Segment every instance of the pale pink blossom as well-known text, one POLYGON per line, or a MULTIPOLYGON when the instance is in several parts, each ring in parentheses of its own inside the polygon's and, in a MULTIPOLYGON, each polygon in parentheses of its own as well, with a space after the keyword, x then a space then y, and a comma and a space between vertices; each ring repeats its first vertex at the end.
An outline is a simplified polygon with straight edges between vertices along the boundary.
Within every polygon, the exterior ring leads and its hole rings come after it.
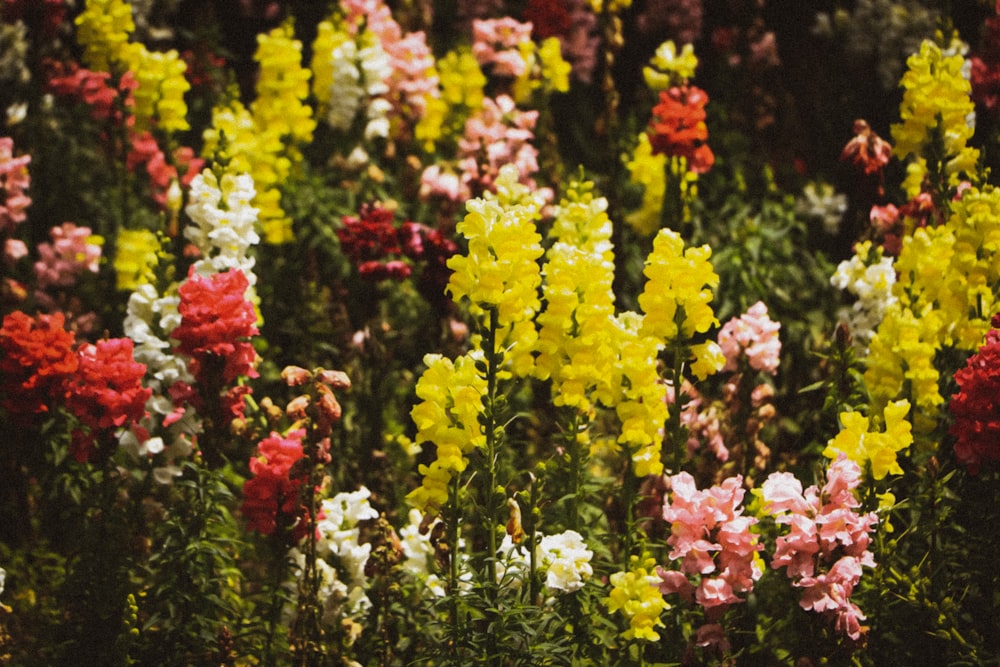
POLYGON ((43 290, 55 287, 69 287, 75 284, 79 276, 86 272, 97 273, 102 251, 101 246, 91 241, 93 235, 90 227, 77 227, 74 223, 67 222, 50 230, 51 243, 42 243, 38 245, 39 260, 34 264, 38 288, 43 290))
POLYGON ((12 263, 28 255, 28 249, 26 244, 22 240, 9 238, 5 240, 4 247, 4 259, 12 263))
POLYGON ((494 74, 501 76, 519 77, 525 73, 527 65, 519 50, 520 44, 531 41, 532 24, 521 22, 509 17, 497 19, 473 20, 473 41, 472 52, 481 66, 492 66, 494 74))
POLYGON ((31 159, 31 155, 14 156, 14 147, 13 140, 8 137, 0 137, 0 232, 9 232, 26 219, 26 209, 31 204, 31 200, 25 193, 30 185, 30 178, 27 166, 31 159))
POLYGON ((780 324, 769 319, 767 306, 759 300, 741 316, 730 320, 720 330, 718 341, 727 362, 722 370, 733 371, 738 370, 740 357, 745 355, 751 368, 775 375, 780 359, 781 344, 778 334, 780 324))

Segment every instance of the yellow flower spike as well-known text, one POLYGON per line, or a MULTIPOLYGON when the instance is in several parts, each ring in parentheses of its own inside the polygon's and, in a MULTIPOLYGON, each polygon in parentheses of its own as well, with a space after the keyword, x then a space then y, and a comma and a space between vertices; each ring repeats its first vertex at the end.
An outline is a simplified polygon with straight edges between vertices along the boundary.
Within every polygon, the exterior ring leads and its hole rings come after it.
POLYGON ((660 617, 662 612, 670 608, 659 589, 661 580, 655 573, 655 564, 648 559, 644 564, 629 571, 613 573, 609 578, 612 588, 605 602, 611 613, 621 612, 629 622, 629 629, 621 634, 626 639, 635 639, 647 641, 657 641, 661 638, 654 628, 665 626, 660 617))
POLYGON ((679 54, 673 40, 667 40, 658 47, 649 65, 643 69, 643 74, 648 87, 655 91, 664 90, 676 85, 680 85, 694 76, 698 63, 698 58, 694 55, 693 45, 689 43, 684 45, 679 54))
POLYGON ((135 30, 131 5, 123 0, 87 0, 85 8, 75 20, 77 28, 77 40, 84 49, 83 62, 92 70, 110 72, 115 65, 120 65, 127 60, 124 56, 128 49, 130 36, 135 30))
POLYGON ((888 404, 883 411, 885 426, 884 432, 870 431, 870 420, 857 412, 845 412, 840 414, 842 428, 838 435, 831 439, 823 453, 828 458, 835 459, 841 452, 863 468, 869 463, 873 479, 880 480, 891 474, 898 475, 904 473, 897 460, 897 453, 909 447, 913 443, 912 428, 907 418, 911 407, 908 400, 900 400, 888 404))
POLYGON ((155 278, 154 269, 158 262, 158 254, 161 248, 160 240, 154 232, 144 229, 132 230, 120 229, 117 236, 113 265, 117 276, 117 289, 125 291, 133 291, 142 284, 152 283, 155 278))

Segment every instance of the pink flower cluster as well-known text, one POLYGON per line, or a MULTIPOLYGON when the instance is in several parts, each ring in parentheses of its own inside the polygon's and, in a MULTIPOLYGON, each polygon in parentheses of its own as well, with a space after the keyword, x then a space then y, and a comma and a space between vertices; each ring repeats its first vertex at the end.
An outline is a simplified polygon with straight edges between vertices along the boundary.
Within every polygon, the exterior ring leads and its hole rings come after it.
POLYGON ((525 73, 527 65, 519 49, 521 43, 531 42, 532 24, 521 22, 509 17, 473 21, 473 40, 472 53, 483 68, 492 67, 491 73, 496 76, 519 77, 525 73))
POLYGON ((340 4, 346 13, 347 25, 355 30, 362 26, 377 36, 384 51, 389 57, 392 74, 385 82, 389 89, 388 97, 392 102, 395 112, 401 119, 406 120, 422 117, 426 109, 426 96, 438 91, 438 78, 436 74, 434 57, 423 31, 405 33, 393 17, 387 4, 381 0, 344 0, 340 4))
POLYGON ((533 188, 549 201, 554 197, 550 188, 539 188, 531 176, 538 171, 538 150, 530 143, 534 138, 534 130, 538 115, 538 111, 519 111, 512 97, 504 94, 494 99, 486 98, 480 111, 467 119, 463 137, 459 142, 459 175, 435 165, 427 167, 422 174, 421 195, 425 197, 442 197, 453 202, 461 202, 494 189, 494 182, 502 165, 512 163, 518 167, 521 183, 533 188))
POLYGON ((734 371, 738 369, 740 358, 745 355, 751 368, 775 375, 780 359, 781 343, 778 334, 781 324, 773 321, 769 318, 767 306, 759 300, 744 314, 725 323, 719 333, 718 341, 726 360, 723 370, 734 371))
POLYGON ((10 233, 15 227, 26 219, 26 209, 31 203, 31 199, 25 194, 30 184, 30 177, 27 167, 31 159, 30 155, 14 156, 14 147, 13 140, 8 137, 0 137, 0 232, 10 233))
POLYGON ((52 242, 39 244, 37 248, 39 259, 34 266, 38 289, 45 290, 55 287, 59 288, 72 287, 80 275, 86 272, 97 273, 102 252, 101 246, 90 242, 93 233, 89 227, 77 227, 74 223, 67 222, 57 227, 53 227, 49 232, 52 242))
POLYGON ((663 518, 670 524, 671 533, 666 542, 673 548, 669 555, 671 560, 680 562, 680 570, 667 570, 661 567, 657 571, 662 581, 660 589, 663 594, 676 593, 690 602, 695 602, 705 609, 708 623, 703 633, 706 645, 722 648, 725 644, 724 636, 717 624, 725 610, 730 606, 745 601, 740 595, 749 593, 762 574, 758 553, 762 548, 749 528, 758 522, 756 518, 743 515, 742 503, 745 493, 742 476, 732 477, 706 490, 698 490, 694 478, 686 471, 670 477, 671 491, 664 505, 663 518))
POLYGON ((299 429, 289 433, 286 437, 274 432, 258 444, 258 455, 250 460, 249 467, 253 477, 244 481, 242 511, 249 530, 272 536, 280 528, 293 544, 305 536, 308 527, 307 508, 302 504, 301 489, 306 475, 295 474, 294 465, 305 457, 302 442, 306 430, 299 429))
POLYGON ((858 465, 841 454, 827 469, 825 485, 820 490, 814 484, 803 491, 801 481, 788 472, 772 473, 760 488, 765 512, 774 516, 776 524, 788 526, 788 532, 778 537, 771 567, 776 569, 784 566, 794 586, 803 589, 800 605, 803 609, 833 616, 836 630, 856 641, 866 630, 860 623, 866 618, 858 606, 851 602, 850 597, 862 574, 862 566, 875 567, 874 557, 869 550, 870 536, 878 520, 874 512, 857 513, 860 503, 854 494, 863 473, 858 465))

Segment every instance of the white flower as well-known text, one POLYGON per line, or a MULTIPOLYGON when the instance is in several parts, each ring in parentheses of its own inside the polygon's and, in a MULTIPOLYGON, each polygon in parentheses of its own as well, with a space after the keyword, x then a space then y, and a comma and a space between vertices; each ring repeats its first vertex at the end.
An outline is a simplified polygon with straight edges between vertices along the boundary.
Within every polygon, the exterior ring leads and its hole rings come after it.
POLYGON ((560 534, 544 537, 539 541, 536 551, 539 566, 546 569, 546 586, 551 591, 573 592, 579 590, 594 573, 590 562, 594 554, 587 547, 581 535, 575 531, 569 530, 560 534))
POLYGON ((405 558, 402 564, 403 569, 413 575, 427 577, 430 573, 429 566, 434 556, 434 548, 430 540, 431 531, 438 520, 436 520, 422 534, 420 527, 423 520, 423 514, 418 509, 410 509, 408 517, 410 521, 408 525, 400 529, 399 534, 402 548, 405 558))

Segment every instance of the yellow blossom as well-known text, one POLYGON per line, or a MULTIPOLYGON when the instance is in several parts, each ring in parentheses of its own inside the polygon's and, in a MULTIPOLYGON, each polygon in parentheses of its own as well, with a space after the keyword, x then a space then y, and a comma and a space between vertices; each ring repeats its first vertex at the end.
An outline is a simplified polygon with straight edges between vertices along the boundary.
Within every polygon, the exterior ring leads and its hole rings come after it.
POLYGON ((114 65, 119 65, 127 59, 123 57, 128 48, 128 42, 135 29, 131 5, 123 0, 87 0, 85 8, 75 19, 77 30, 77 40, 84 49, 83 58, 84 63, 93 70, 109 72, 114 65))
POLYGON ((657 641, 661 638, 655 628, 664 626, 660 616, 669 606, 659 589, 661 579, 655 574, 654 563, 650 560, 641 566, 628 571, 614 573, 609 577, 612 588, 605 602, 609 611, 622 613, 629 622, 629 629, 621 634, 626 639, 636 639, 648 641, 657 641))
POLYGON ((155 279, 153 271, 158 262, 158 254, 162 248, 158 237, 154 232, 144 229, 131 230, 122 229, 118 232, 113 264, 117 277, 117 286, 119 290, 128 291, 133 291, 142 284, 152 283, 155 279))
POLYGON ((906 449, 913 443, 912 428, 907 416, 910 410, 910 403, 906 399, 887 404, 883 413, 885 427, 884 432, 871 431, 869 419, 857 412, 844 412, 840 414, 842 429, 835 438, 831 439, 823 453, 828 458, 836 458, 839 453, 843 453, 850 459, 863 468, 870 463, 873 478, 877 480, 883 479, 889 473, 897 475, 904 473, 897 460, 897 452, 906 449))
POLYGON ((681 84, 694 76, 698 63, 698 58, 694 55, 693 45, 689 43, 684 45, 679 54, 673 40, 667 40, 658 47, 648 66, 644 68, 643 73, 648 87, 655 91, 664 90, 672 86, 681 84))

